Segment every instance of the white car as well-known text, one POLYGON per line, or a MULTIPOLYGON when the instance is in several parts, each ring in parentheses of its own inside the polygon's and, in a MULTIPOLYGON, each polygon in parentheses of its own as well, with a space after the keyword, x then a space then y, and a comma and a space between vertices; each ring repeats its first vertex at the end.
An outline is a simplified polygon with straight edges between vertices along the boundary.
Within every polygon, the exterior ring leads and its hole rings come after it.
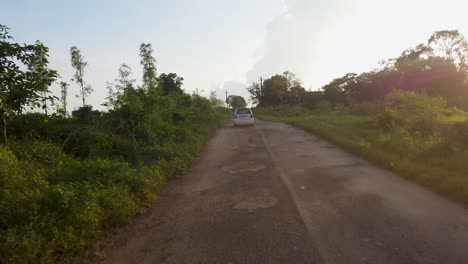
POLYGON ((250 108, 239 108, 235 110, 233 118, 233 122, 234 126, 243 126, 241 125, 248 126, 254 126, 254 118, 253 113, 250 108))

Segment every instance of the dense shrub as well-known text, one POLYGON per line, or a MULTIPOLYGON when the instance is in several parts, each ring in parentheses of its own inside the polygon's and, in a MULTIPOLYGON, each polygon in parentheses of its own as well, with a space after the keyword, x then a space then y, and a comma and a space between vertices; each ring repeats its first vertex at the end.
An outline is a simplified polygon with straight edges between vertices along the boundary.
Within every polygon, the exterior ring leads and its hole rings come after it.
POLYGON ((332 106, 331 103, 325 100, 323 100, 319 102, 313 109, 318 112, 328 112, 332 110, 332 106))
POLYGON ((102 113, 100 111, 96 110, 92 110, 93 107, 89 105, 86 106, 82 107, 79 108, 79 109, 72 111, 72 116, 76 118, 81 122, 91 122, 95 121, 101 117, 102 115, 102 113))
POLYGON ((0 146, 0 263, 37 263, 69 260, 88 250, 93 250, 108 229, 124 224, 135 215, 139 213, 155 199, 162 184, 167 178, 179 175, 185 171, 205 140, 224 118, 225 114, 212 107, 207 99, 178 93, 162 97, 139 91, 138 104, 129 104, 103 114, 87 109, 75 112, 76 118, 48 117, 41 114, 29 114, 17 116, 10 124, 9 131, 12 140, 8 146, 0 146))
POLYGON ((334 109, 326 112, 310 111, 300 115, 288 115, 288 110, 279 108, 258 108, 256 112, 258 117, 266 120, 283 121, 301 127, 338 144, 375 162, 381 166, 391 169, 408 178, 430 188, 464 204, 468 205, 468 172, 466 164, 468 157, 468 113, 446 105, 445 101, 439 98, 408 92, 394 92, 381 101, 353 105, 349 108, 340 110, 334 109))
POLYGON ((442 123, 444 113, 451 110, 447 108, 445 100, 439 97, 434 97, 418 94, 414 92, 409 92, 395 91, 388 95, 383 102, 384 107, 377 116, 377 119, 380 126, 385 129, 399 127, 407 129, 410 133, 419 133, 426 136, 433 134, 439 131, 442 123))
POLYGON ((456 141, 460 143, 459 148, 465 149, 468 148, 468 121, 463 121, 465 122, 457 122, 450 125, 447 129, 449 133, 453 133, 454 137, 455 137, 456 141))
POLYGON ((349 109, 351 113, 359 115, 365 115, 372 116, 377 114, 381 112, 384 107, 382 104, 374 102, 364 102, 366 103, 353 104, 349 109))

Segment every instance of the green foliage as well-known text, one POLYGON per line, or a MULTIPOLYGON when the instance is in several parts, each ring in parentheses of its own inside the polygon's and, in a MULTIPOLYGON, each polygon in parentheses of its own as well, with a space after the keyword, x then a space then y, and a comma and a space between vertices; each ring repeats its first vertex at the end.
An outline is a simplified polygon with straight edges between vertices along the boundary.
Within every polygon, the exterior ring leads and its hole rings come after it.
POLYGON ((182 92, 183 78, 178 76, 174 73, 170 73, 168 74, 162 73, 158 78, 158 82, 161 88, 163 96, 164 95, 168 95, 175 92, 178 93, 182 92))
POLYGON ((429 188, 465 204, 468 204, 468 173, 466 165, 468 138, 468 113, 448 106, 444 99, 410 92, 397 91, 388 95, 384 100, 371 103, 357 104, 347 108, 319 111, 312 109, 304 108, 300 111, 294 111, 289 107, 256 108, 256 116, 266 120, 279 121, 284 121, 315 133, 373 161, 429 188))
POLYGON ((8 27, 0 24, 0 121, 2 121, 3 129, 1 130, 3 144, 7 144, 6 122, 12 115, 21 113, 25 107, 30 106, 31 108, 38 107, 47 108, 46 101, 52 101, 54 97, 48 95, 50 85, 58 76, 57 72, 48 68, 48 48, 38 41, 33 44, 20 44, 12 42, 12 38, 9 34, 8 27))
POLYGON ((140 46, 140 64, 142 65, 143 69, 143 88, 146 89, 152 89, 157 87, 157 77, 156 60, 153 55, 153 49, 151 44, 147 43, 142 43, 140 46))
POLYGON ((252 83, 247 89, 254 103, 262 107, 286 104, 304 104, 313 109, 321 100, 327 100, 333 105, 348 105, 365 102, 370 102, 383 99, 386 95, 395 90, 415 91, 429 95, 442 97, 451 105, 468 110, 468 43, 463 35, 459 31, 453 30, 436 31, 428 40, 426 44, 420 44, 413 48, 404 50, 400 56, 383 62, 378 69, 360 74, 350 73, 335 79, 322 87, 322 91, 315 92, 305 91, 300 82, 294 75, 288 72, 277 74, 267 79, 252 83))
POLYGON ((107 82, 107 86, 108 92, 107 102, 103 104, 111 109, 120 108, 125 101, 125 97, 129 92, 130 89, 134 90, 135 79, 131 79, 131 67, 124 63, 120 65, 118 73, 118 78, 116 78, 114 83, 107 82))
POLYGON ((300 103, 304 103, 304 97, 306 93, 305 89, 303 88, 300 80, 293 73, 286 71, 281 74, 277 74, 266 80, 260 79, 260 82, 253 82, 247 89, 251 96, 252 101, 260 106, 269 106, 281 104, 300 103))
MULTIPOLYGON (((112 86, 114 92, 108 113, 99 112, 86 105, 73 112, 71 117, 31 113, 15 116, 8 129, 13 141, 7 146, 0 146, 0 263, 49 263, 73 261, 82 262, 83 252, 96 250, 108 230, 127 223, 133 216, 140 213, 157 197, 159 190, 166 179, 179 176, 185 172, 207 138, 229 114, 218 110, 208 99, 195 95, 187 95, 179 88, 183 79, 174 74, 165 75, 157 85, 151 74, 156 72, 150 46, 146 45, 141 48, 143 68, 148 71, 144 78, 148 82, 142 87, 136 87, 130 76, 130 69, 123 64, 119 70, 119 76, 112 86), (160 89, 166 89, 167 93, 161 93, 160 89)), ((84 85, 83 70, 86 65, 77 49, 72 49, 76 73, 75 80, 84 85)))
POLYGON ((72 116, 75 117, 82 122, 90 122, 96 119, 101 116, 101 113, 97 110, 92 110, 93 107, 89 105, 87 105, 82 107, 81 107, 76 110, 72 111, 72 116))
POLYGON ((233 95, 229 95, 227 99, 227 103, 230 107, 234 109, 241 108, 245 108, 247 104, 247 103, 243 97, 241 96, 233 95))
POLYGON ((452 60, 456 63, 459 68, 460 72, 467 73, 468 68, 466 64, 468 57, 468 43, 463 35, 457 30, 440 30, 442 31, 437 31, 432 34, 428 41, 428 45, 434 52, 439 53, 447 59, 452 60))
POLYGON ((326 100, 333 104, 347 104, 351 103, 351 95, 358 84, 359 80, 358 79, 358 75, 354 73, 349 73, 344 76, 340 78, 335 79, 331 82, 323 87, 325 100, 326 100))
POLYGON ((328 112, 332 110, 332 106, 330 102, 326 100, 323 100, 319 102, 313 109, 317 111, 318 112, 328 112))
POLYGON ((74 46, 70 48, 71 62, 72 67, 76 70, 75 71, 73 82, 74 80, 80 87, 80 95, 77 95, 77 98, 81 96, 83 105, 82 106, 82 107, 86 107, 86 97, 90 95, 91 94, 93 90, 90 85, 85 82, 84 77, 85 68, 89 65, 88 64, 84 59, 85 58, 81 55, 81 51, 76 47, 74 46))
POLYGON ((62 105, 59 107, 58 108, 58 112, 63 116, 67 116, 67 104, 68 90, 69 84, 63 81, 61 81, 59 85, 60 85, 61 90, 61 94, 60 101, 62 105))
POLYGON ((449 128, 453 134, 451 135, 454 135, 456 142, 460 142, 461 143, 460 146, 462 148, 468 148, 468 121, 465 120, 464 122, 457 122, 455 123, 450 127, 449 128))
POLYGON ((385 129, 389 128, 400 127, 406 129, 412 133, 419 133, 423 135, 431 135, 437 132, 440 128, 444 115, 450 111, 447 107, 447 103, 443 98, 420 95, 414 92, 408 92, 396 91, 389 94, 385 99, 383 103, 384 105, 382 112, 377 115, 377 119, 380 126, 385 129))
POLYGON ((106 114, 92 123, 82 123, 79 119, 47 118, 40 113, 21 116, 12 121, 11 133, 15 138, 8 147, 0 147, 0 259, 1 263, 17 263, 56 262, 72 258, 96 247, 96 242, 103 238, 106 230, 124 224, 135 215, 139 213, 154 200, 165 179, 184 173, 208 136, 225 117, 212 107, 207 99, 181 95, 165 98, 172 103, 166 103, 167 110, 152 108, 139 118, 140 125, 134 122, 126 132, 116 130, 114 125, 119 123, 115 113, 106 114), (175 122, 168 113, 176 110, 184 118, 175 122))

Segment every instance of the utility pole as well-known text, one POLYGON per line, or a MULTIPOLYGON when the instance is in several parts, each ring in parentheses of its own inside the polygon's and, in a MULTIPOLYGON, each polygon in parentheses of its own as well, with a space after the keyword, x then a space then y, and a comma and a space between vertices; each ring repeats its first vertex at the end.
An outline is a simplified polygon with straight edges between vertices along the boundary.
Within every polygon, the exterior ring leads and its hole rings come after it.
POLYGON ((263 90, 263 79, 264 78, 260 77, 260 90, 261 94, 263 90))
POLYGON ((227 105, 228 103, 228 92, 226 89, 225 94, 225 101, 227 105))

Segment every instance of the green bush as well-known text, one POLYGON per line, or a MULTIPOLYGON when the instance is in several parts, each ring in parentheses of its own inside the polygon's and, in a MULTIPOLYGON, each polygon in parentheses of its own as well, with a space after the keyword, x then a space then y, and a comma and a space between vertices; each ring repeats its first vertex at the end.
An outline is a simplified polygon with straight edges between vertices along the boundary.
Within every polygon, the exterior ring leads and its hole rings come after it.
POLYGON ((358 115, 363 115, 372 116, 382 112, 383 108, 384 108, 381 103, 373 103, 366 102, 366 103, 353 104, 350 108, 350 113, 358 115))
POLYGON ((315 106, 314 110, 318 112, 330 112, 332 110, 332 106, 331 103, 325 100, 322 100, 315 106))
POLYGON ((225 112, 217 110, 211 106, 208 100, 200 97, 177 94, 163 97, 142 93, 137 104, 131 104, 107 113, 85 112, 89 114, 78 118, 46 117, 41 114, 29 114, 17 116, 8 127, 11 138, 8 148, 0 145, 0 263, 43 263, 69 261, 89 250, 94 250, 100 240, 104 237, 107 230, 126 223, 154 200, 166 179, 184 173, 208 136, 227 116, 225 112))
MULTIPOLYGON (((452 135, 454 135, 456 142, 460 143, 459 148, 466 149, 468 146, 468 121, 463 121, 465 122, 457 122, 450 125, 447 129, 452 135)), ((449 136, 450 138, 450 133, 449 136)))
POLYGON ((274 121, 284 121, 305 129, 325 138, 382 166, 395 171, 399 174, 457 201, 468 204, 468 171, 466 166, 468 139, 468 113, 447 106, 444 100, 414 93, 400 92, 394 92, 382 101, 377 101, 373 103, 354 105, 349 109, 320 112, 313 111, 297 116, 287 115, 287 110, 264 108, 257 109, 257 115, 261 118, 274 121))
POLYGON ((396 91, 387 95, 383 103, 384 107, 377 116, 378 124, 384 129, 400 127, 407 129, 410 133, 419 133, 425 136, 432 135, 440 130, 443 118, 443 112, 450 111, 447 107, 447 103, 443 98, 427 96, 411 92, 396 91))

